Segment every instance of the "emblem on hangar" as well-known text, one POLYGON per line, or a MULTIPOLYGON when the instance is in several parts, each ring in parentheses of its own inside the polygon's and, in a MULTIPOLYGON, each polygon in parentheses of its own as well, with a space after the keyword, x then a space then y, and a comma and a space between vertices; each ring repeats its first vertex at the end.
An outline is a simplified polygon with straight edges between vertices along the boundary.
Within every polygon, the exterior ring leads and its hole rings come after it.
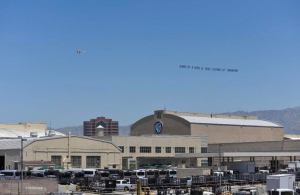
POLYGON ((160 134, 162 132, 163 126, 162 122, 158 121, 154 123, 154 130, 156 134, 160 134))

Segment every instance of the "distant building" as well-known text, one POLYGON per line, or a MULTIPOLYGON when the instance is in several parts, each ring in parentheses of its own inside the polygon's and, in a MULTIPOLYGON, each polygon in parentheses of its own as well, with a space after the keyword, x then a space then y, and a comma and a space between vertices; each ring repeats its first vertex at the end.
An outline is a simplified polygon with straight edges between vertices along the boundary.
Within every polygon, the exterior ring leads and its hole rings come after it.
POLYGON ((56 131, 48 129, 46 123, 30 123, 26 122, 24 123, 8 124, 0 123, 0 139, 13 138, 22 137, 26 138, 35 137, 59 136, 63 136, 65 134, 56 131))
POLYGON ((95 119, 90 119, 89 121, 85 121, 83 122, 83 126, 84 136, 93 136, 91 137, 98 136, 105 136, 118 135, 119 133, 119 128, 118 121, 114 121, 111 119, 103 117, 98 117, 95 119))

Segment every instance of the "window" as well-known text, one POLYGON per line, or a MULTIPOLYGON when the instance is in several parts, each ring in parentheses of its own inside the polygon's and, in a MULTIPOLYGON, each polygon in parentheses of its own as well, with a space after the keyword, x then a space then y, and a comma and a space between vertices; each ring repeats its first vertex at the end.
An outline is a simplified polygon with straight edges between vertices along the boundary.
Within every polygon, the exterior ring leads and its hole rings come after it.
POLYGON ((166 147, 165 150, 166 153, 171 153, 171 147, 166 147))
POLYGON ((207 147, 201 147, 201 153, 207 153, 208 151, 207 147))
POLYGON ((89 168, 100 168, 101 163, 100 158, 100 156, 87 156, 86 159, 86 167, 89 168))
POLYGON ((51 156, 51 162, 53 163, 57 166, 61 166, 62 164, 62 157, 60 156, 51 156))
POLYGON ((134 146, 130 146, 129 151, 131 153, 135 153, 136 151, 136 147, 134 146))
POLYGON ((124 153, 124 146, 118 146, 121 150, 122 153, 124 153))
POLYGON ((141 146, 140 149, 140 153, 151 153, 151 147, 145 146, 141 146))
POLYGON ((207 159, 205 160, 201 160, 201 166, 208 166, 208 160, 207 159))
POLYGON ((81 168, 81 156, 71 156, 71 164, 73 168, 81 168))
POLYGON ((193 147, 189 147, 189 153, 195 153, 195 148, 193 147))
POLYGON ((185 153, 185 147, 175 147, 175 153, 185 153))
POLYGON ((161 153, 161 147, 155 147, 155 152, 157 153, 161 153))

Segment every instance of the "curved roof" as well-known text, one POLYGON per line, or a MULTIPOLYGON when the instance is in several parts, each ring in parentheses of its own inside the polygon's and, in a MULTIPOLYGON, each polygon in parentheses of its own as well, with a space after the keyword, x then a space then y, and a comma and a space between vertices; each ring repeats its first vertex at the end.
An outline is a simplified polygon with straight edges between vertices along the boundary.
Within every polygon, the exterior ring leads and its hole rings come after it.
POLYGON ((282 128, 281 124, 276 124, 276 123, 258 119, 254 116, 237 116, 222 114, 213 114, 197 113, 185 112, 181 112, 166 110, 156 110, 158 111, 154 111, 154 115, 158 113, 171 115, 179 117, 188 122, 194 124, 204 124, 223 125, 242 126, 271 127, 282 128))
POLYGON ((225 125, 245 126, 249 126, 268 127, 283 127, 275 123, 267 121, 255 119, 251 119, 233 118, 228 118, 210 117, 198 116, 194 116, 176 115, 186 120, 191 123, 200 124, 206 124, 225 125))

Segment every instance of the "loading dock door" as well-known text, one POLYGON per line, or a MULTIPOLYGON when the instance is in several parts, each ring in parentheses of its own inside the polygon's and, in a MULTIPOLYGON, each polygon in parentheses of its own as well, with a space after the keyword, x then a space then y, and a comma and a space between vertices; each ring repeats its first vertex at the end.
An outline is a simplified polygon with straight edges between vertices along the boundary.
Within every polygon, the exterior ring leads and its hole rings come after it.
POLYGON ((5 156, 0 156, 0 170, 4 170, 5 168, 5 156))

